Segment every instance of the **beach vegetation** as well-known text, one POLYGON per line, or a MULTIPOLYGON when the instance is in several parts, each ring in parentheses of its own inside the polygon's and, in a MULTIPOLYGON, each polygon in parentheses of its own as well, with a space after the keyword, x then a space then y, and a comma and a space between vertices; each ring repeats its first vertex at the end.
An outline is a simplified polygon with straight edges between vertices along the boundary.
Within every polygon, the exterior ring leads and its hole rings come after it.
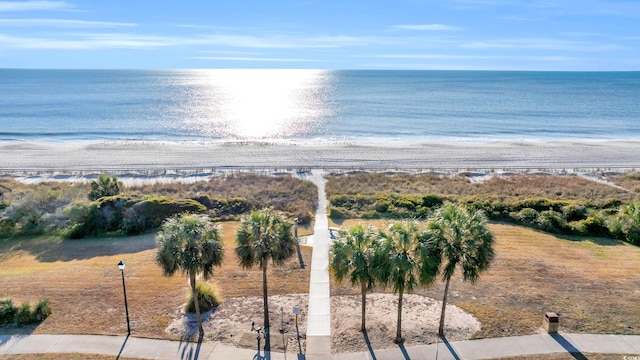
POLYGON ((123 184, 114 176, 104 175, 100 175, 97 179, 90 182, 90 190, 87 196, 89 200, 94 201, 106 196, 114 196, 120 194, 123 184))
POLYGON ((380 249, 376 253, 373 269, 376 277, 382 284, 390 286, 398 296, 398 310, 395 343, 401 343, 405 340, 402 337, 402 316, 403 296, 405 292, 410 293, 418 286, 427 286, 433 283, 438 273, 441 260, 440 248, 436 238, 432 237, 430 232, 421 232, 416 221, 405 220, 391 224, 387 231, 382 233, 382 241, 380 249))
POLYGON ((269 207, 285 214, 292 219, 298 217, 300 224, 308 224, 313 218, 314 211, 317 204, 317 188, 312 182, 303 180, 288 174, 274 176, 269 174, 239 172, 213 177, 207 181, 200 181, 193 183, 160 183, 130 187, 125 190, 130 193, 141 194, 151 194, 171 198, 193 199, 200 202, 211 210, 211 216, 217 220, 239 220, 241 216, 256 210, 269 207))
MULTIPOLYGON (((333 218, 392 219, 414 218, 427 219, 445 202, 454 202, 485 213, 489 220, 513 223, 552 233, 568 235, 613 236, 633 243, 633 229, 630 236, 623 234, 623 227, 632 228, 633 217, 625 216, 621 209, 632 202, 633 194, 624 189, 575 176, 525 175, 513 175, 505 177, 488 177, 480 181, 470 181, 470 176, 447 176, 440 174, 404 174, 358 173, 330 177, 326 187, 329 197, 329 216, 333 218), (418 191, 432 191, 426 195, 418 191)), ((631 181, 628 174, 627 183, 631 181)))
POLYGON ((158 228, 164 220, 176 214, 188 212, 193 213, 206 213, 206 207, 198 202, 190 199, 177 200, 161 197, 141 196, 129 194, 119 194, 119 195, 103 197, 87 205, 83 203, 75 203, 65 209, 68 216, 76 221, 67 229, 66 236, 73 239, 82 238, 88 236, 96 236, 107 233, 133 235, 158 228))
POLYGON ((622 207, 615 216, 610 218, 609 225, 609 231, 616 237, 625 240, 633 244, 640 246, 640 203, 636 202, 622 207))
POLYGON ((468 209, 462 205, 450 203, 445 205, 435 213, 432 221, 428 225, 430 233, 437 241, 441 248, 442 256, 444 261, 442 278, 445 283, 441 314, 438 332, 439 336, 444 336, 445 313, 450 283, 457 267, 461 269, 463 280, 474 284, 479 278, 480 273, 488 269, 495 256, 495 252, 493 247, 494 239, 492 232, 488 229, 485 216, 481 211, 468 209))
MULTIPOLYGON (((221 267, 224 251, 219 228, 213 225, 206 216, 184 213, 172 217, 165 221, 156 237, 158 248, 156 255, 156 262, 161 268, 164 276, 170 277, 179 271, 188 276, 192 294, 192 299, 199 299, 196 283, 196 277, 199 273, 207 281, 213 274, 213 266, 221 267)), ((197 318, 200 337, 204 335, 200 309, 199 305, 200 301, 193 301, 197 318)))
POLYGON ((372 226, 366 228, 360 224, 352 226, 347 230, 340 230, 337 239, 331 243, 329 262, 329 269, 332 274, 338 283, 348 279, 349 283, 353 286, 359 286, 361 290, 361 330, 366 332, 366 293, 372 290, 377 281, 375 276, 377 263, 375 263, 376 257, 381 255, 376 254, 382 247, 380 243, 382 239, 378 230, 372 226))
MULTIPOLYGON (((214 309, 222 303, 222 298, 218 289, 215 285, 207 282, 198 282, 196 286, 196 291, 198 302, 198 306, 201 313, 210 311, 214 309)), ((190 313, 196 313, 196 306, 194 300, 194 293, 190 291, 187 301, 186 305, 185 310, 190 313)))
POLYGON ((264 313, 263 328, 265 332, 265 351, 270 351, 270 340, 269 331, 270 325, 268 301, 268 286, 267 271, 269 262, 277 266, 283 265, 287 259, 293 255, 295 250, 295 241, 292 234, 292 223, 281 214, 269 208, 251 212, 252 213, 243 217, 236 233, 237 246, 235 251, 243 268, 249 269, 257 265, 262 271, 262 289, 264 313))
POLYGON ((52 314, 52 311, 47 300, 41 300, 34 306, 27 302, 23 302, 18 306, 14 305, 13 301, 9 299, 0 299, 0 325, 5 325, 14 324, 20 326, 39 322, 44 320, 52 314))

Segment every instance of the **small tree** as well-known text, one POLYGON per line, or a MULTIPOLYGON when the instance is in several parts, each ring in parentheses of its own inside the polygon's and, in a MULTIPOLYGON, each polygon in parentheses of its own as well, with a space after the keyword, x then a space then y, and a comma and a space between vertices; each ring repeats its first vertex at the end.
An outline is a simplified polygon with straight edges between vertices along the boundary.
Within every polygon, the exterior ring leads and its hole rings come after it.
POLYGON ((486 225, 486 218, 481 210, 472 211, 462 205, 454 204, 448 204, 437 211, 429 225, 430 231, 438 241, 442 249, 442 255, 446 263, 443 270, 443 281, 446 282, 439 326, 439 335, 443 336, 447 298, 451 278, 457 266, 461 267, 464 281, 469 281, 473 283, 479 278, 479 274, 488 268, 495 255, 493 247, 493 236, 486 225))
POLYGON ((330 262, 329 267, 335 278, 339 283, 348 278, 352 286, 358 285, 361 287, 362 307, 361 330, 365 332, 366 328, 365 313, 366 315, 366 293, 372 289, 376 281, 374 275, 375 258, 376 252, 380 249, 379 236, 379 231, 373 227, 364 228, 361 224, 350 227, 348 231, 340 230, 338 238, 332 243, 330 251, 330 262))
POLYGON ((401 330, 403 297, 405 291, 411 293, 417 285, 425 286, 431 284, 436 278, 441 260, 441 256, 437 242, 433 240, 428 232, 421 232, 415 221, 403 221, 392 224, 386 233, 383 233, 384 241, 376 259, 376 270, 377 276, 384 284, 390 284, 398 295, 398 306, 396 344, 404 341, 401 330))
POLYGON ((263 294, 265 345, 265 351, 270 351, 270 329, 268 302, 267 267, 270 259, 275 265, 282 265, 286 259, 292 256, 295 250, 295 245, 291 231, 292 224, 281 215, 270 209, 264 209, 259 211, 255 211, 241 220, 241 224, 236 234, 237 246, 235 250, 243 268, 251 268, 256 265, 262 270, 263 278, 263 294))
POLYGON ((616 213, 608 223, 610 232, 616 237, 624 239, 630 243, 640 245, 640 203, 633 203, 621 207, 617 214, 616 213))
POLYGON ((90 186, 90 191, 88 195, 89 200, 94 201, 102 197, 118 195, 120 192, 123 185, 115 176, 113 177, 106 175, 100 175, 97 180, 91 181, 90 186))
MULTIPOLYGON (((189 276, 193 299, 198 299, 196 285, 196 275, 201 272, 205 280, 209 279, 212 275, 214 266, 221 266, 224 252, 219 229, 211 223, 206 216, 184 213, 170 218, 164 222, 156 238, 159 250, 156 254, 156 262, 160 265, 165 276, 172 276, 179 270, 184 274, 189 276)), ((200 336, 204 335, 198 301, 194 301, 199 331, 200 336)))

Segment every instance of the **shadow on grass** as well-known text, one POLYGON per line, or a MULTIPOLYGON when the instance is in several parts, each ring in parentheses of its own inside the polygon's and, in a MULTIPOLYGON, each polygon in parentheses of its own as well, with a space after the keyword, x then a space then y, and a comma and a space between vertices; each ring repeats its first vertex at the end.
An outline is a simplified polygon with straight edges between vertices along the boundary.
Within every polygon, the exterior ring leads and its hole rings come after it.
POLYGON ((590 242, 597 245, 602 246, 622 246, 626 244, 624 241, 605 237, 585 236, 572 235, 550 234, 555 236, 560 239, 569 241, 574 242, 590 242))
POLYGON ((574 359, 579 360, 587 360, 587 357, 583 354, 582 354, 580 350, 575 347, 565 338, 560 334, 558 333, 554 333, 549 335, 570 354, 574 359))
POLYGON ((45 262, 67 261, 78 260, 86 260, 94 257, 136 253, 155 248, 155 234, 150 233, 142 235, 129 237, 110 237, 70 240, 57 237, 50 237, 42 236, 30 238, 26 237, 7 240, 0 247, 0 251, 6 257, 17 251, 25 251, 33 255, 38 261, 45 262))

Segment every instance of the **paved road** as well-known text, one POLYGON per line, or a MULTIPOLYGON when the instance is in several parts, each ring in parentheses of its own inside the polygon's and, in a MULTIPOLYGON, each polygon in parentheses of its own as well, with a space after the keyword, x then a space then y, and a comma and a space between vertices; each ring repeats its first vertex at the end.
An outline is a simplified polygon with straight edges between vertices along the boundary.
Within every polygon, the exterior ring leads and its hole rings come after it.
MULTIPOLYGON (((513 337, 460 341, 419 346, 343 354, 323 355, 315 355, 316 359, 339 360, 348 360, 447 359, 483 359, 513 356, 558 353, 601 353, 635 355, 627 360, 636 360, 640 358, 640 335, 603 335, 561 333, 552 335, 542 334, 513 337)), ((124 356, 132 358, 202 360, 213 359, 238 360, 265 359, 257 356, 256 350, 240 349, 218 343, 203 342, 202 344, 187 342, 116 336, 90 335, 0 335, 0 354, 43 353, 79 353, 124 356)), ((281 353, 271 353, 271 360, 282 360, 286 357, 281 353)), ((305 357, 287 353, 287 359, 299 360, 305 357)))

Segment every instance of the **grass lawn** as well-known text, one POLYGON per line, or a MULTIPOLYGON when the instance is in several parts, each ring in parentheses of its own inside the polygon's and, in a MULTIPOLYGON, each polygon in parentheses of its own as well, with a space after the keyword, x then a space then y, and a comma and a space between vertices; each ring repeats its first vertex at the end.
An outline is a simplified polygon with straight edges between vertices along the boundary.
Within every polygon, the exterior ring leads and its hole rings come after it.
MULTIPOLYGON (((85 360, 89 359, 94 360, 112 360, 115 358, 111 355, 90 354, 68 353, 49 353, 45 354, 22 354, 0 355, 0 360, 85 360)), ((141 358, 140 358, 118 357, 118 360, 146 360, 141 358)))
MULTIPOLYGON (((58 238, 40 237, 29 239, 0 240, 0 294, 10 299, 16 304, 26 301, 34 303, 42 299, 48 299, 53 310, 53 315, 36 327, 15 328, 9 327, 0 327, 0 333, 32 332, 38 334, 126 334, 126 324, 121 274, 117 267, 120 258, 126 262, 125 276, 132 334, 136 336, 159 338, 171 338, 164 330, 175 312, 184 303, 188 289, 187 277, 178 274, 172 278, 163 278, 159 266, 155 264, 155 234, 148 234, 137 237, 64 240, 58 238)), ((215 268, 212 282, 216 284, 224 298, 239 296, 258 296, 262 294, 262 275, 259 269, 243 270, 239 264, 235 252, 235 233, 239 222, 221 223, 225 245, 225 259, 222 268, 215 268)), ((295 254, 283 268, 270 267, 269 282, 270 294, 308 293, 309 267, 300 271, 295 254)), ((311 264, 311 248, 302 246, 305 264, 311 264)))
MULTIPOLYGON (((495 236, 496 259, 489 270, 481 275, 480 279, 475 285, 463 283, 460 276, 455 275, 450 287, 449 301, 475 315, 481 322, 483 328, 473 337, 481 338, 531 334, 541 331, 544 312, 553 311, 560 313, 560 332, 640 334, 640 248, 614 240, 583 237, 560 237, 513 225, 493 223, 489 225, 495 236)), ((438 299, 442 298, 444 285, 440 282, 428 289, 420 289, 415 292, 438 299)), ((358 294, 360 289, 353 289, 349 286, 332 284, 332 295, 343 294, 358 294)), ((347 220, 331 226, 347 227, 357 222, 370 223, 383 227, 386 221, 347 220)))

